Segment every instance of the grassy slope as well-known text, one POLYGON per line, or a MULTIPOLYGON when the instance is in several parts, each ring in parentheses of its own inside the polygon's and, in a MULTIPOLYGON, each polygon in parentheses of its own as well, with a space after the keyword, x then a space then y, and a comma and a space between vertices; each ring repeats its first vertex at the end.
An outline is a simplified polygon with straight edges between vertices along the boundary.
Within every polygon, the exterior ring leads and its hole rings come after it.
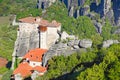
POLYGON ((9 17, 0 17, 0 56, 1 56, 9 60, 11 60, 11 56, 13 51, 14 43, 14 42, 16 38, 16 33, 17 35, 16 31, 16 27, 14 27, 10 26, 9 17))

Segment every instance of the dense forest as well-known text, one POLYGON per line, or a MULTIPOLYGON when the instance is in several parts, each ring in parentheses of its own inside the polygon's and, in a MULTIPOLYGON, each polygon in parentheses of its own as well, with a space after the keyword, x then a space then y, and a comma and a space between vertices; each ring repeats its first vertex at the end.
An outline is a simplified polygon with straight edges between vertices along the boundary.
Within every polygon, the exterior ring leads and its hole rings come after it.
MULTIPOLYGON (((70 56, 65 57, 63 56, 54 57, 50 60, 48 62, 48 70, 43 77, 38 77, 36 80, 84 80, 119 80, 120 78, 120 67, 119 69, 120 63, 120 44, 117 44, 113 45, 109 48, 101 48, 102 43, 104 40, 115 39, 120 41, 120 34, 114 34, 114 31, 119 28, 117 27, 113 27, 110 23, 108 19, 105 20, 105 25, 101 28, 103 29, 101 35, 97 32, 95 27, 90 18, 86 16, 81 16, 77 18, 71 17, 68 16, 68 11, 64 3, 58 2, 54 3, 54 4, 47 8, 45 13, 42 13, 42 9, 37 9, 36 6, 37 0, 0 0, 0 16, 8 16, 12 14, 13 14, 17 15, 17 19, 29 16, 40 16, 50 21, 52 20, 56 20, 62 24, 62 31, 66 31, 67 33, 75 35, 79 37, 79 39, 90 39, 94 42, 93 43, 92 49, 87 49, 87 52, 77 53, 75 53, 70 56)), ((9 61, 11 61, 11 60, 14 44, 16 37, 16 30, 17 26, 13 27, 14 26, 10 26, 10 23, 6 24, 5 22, 4 24, 0 24, 0 56, 5 58, 9 61)), ((6 72, 3 76, 2 80, 9 80, 10 76, 12 73, 12 71, 8 69, 4 68, 0 68, 0 74, 6 72)), ((97 21, 101 21, 100 17, 97 13, 95 18, 99 20, 97 21)), ((90 0, 86 0, 86 4, 90 4, 90 0)))
POLYGON ((39 77, 35 80, 118 80, 120 79, 119 75, 120 77, 120 52, 119 54, 120 48, 120 44, 116 44, 118 45, 113 45, 109 48, 107 49, 103 48, 99 50, 89 49, 88 48, 88 52, 78 53, 80 52, 72 54, 71 56, 65 57, 64 56, 54 57, 50 60, 49 59, 48 66, 48 70, 47 72, 44 76, 40 77, 39 77))

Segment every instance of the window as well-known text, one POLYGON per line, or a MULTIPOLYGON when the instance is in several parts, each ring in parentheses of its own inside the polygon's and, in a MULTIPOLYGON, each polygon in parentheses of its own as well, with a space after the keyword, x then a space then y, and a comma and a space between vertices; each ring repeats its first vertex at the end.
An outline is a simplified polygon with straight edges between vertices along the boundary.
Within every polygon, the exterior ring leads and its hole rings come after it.
POLYGON ((35 65, 35 63, 32 64, 35 65))

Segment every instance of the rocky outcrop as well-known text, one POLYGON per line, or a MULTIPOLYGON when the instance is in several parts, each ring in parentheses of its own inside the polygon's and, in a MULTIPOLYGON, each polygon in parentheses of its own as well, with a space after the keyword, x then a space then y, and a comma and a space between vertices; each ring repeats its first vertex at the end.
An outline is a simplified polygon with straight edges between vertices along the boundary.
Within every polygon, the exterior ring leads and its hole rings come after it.
POLYGON ((76 35, 69 35, 67 32, 63 31, 60 38, 62 41, 67 39, 71 39, 74 40, 78 38, 74 36, 76 35))
MULTIPOLYGON (((88 16, 91 12, 95 12, 99 14, 102 19, 106 19, 106 18, 110 21, 112 25, 115 25, 120 26, 120 8, 119 4, 120 6, 120 1, 118 0, 93 0, 89 2, 90 1, 84 0, 59 0, 65 4, 68 10, 68 15, 71 17, 75 16, 74 17, 76 18, 80 16, 86 15, 88 16)), ((38 0, 37 6, 38 8, 42 8, 44 9, 48 7, 57 0, 38 0)))
POLYGON ((93 22, 96 28, 97 32, 101 34, 102 32, 102 24, 98 22, 94 21, 93 22))
POLYGON ((46 66, 48 60, 55 56, 61 56, 59 55, 68 56, 74 53, 79 52, 80 53, 84 51, 85 53, 86 51, 86 49, 84 48, 80 48, 78 45, 79 40, 75 41, 73 40, 67 43, 62 43, 62 42, 52 45, 50 49, 48 51, 43 57, 43 66, 46 66))
POLYGON ((74 6, 72 6, 69 11, 69 16, 72 17, 73 17, 74 13, 74 6))
POLYGON ((82 39, 84 40, 80 40, 79 46, 83 48, 91 48, 92 46, 92 41, 87 39, 82 39))
POLYGON ((66 40, 69 35, 69 34, 64 31, 63 31, 61 35, 61 40, 66 40))
MULTIPOLYGON (((64 40, 64 42, 62 42, 62 41, 52 45, 51 47, 45 55, 44 54, 43 61, 43 66, 46 66, 48 60, 52 58, 54 56, 58 56, 63 55, 64 56, 68 56, 72 54, 77 52, 82 53, 80 52, 86 51, 86 48, 90 48, 92 45, 92 41, 90 40, 85 39, 81 40, 77 39, 70 39, 70 40, 65 37, 64 40)), ((61 33, 66 35, 66 33, 68 37, 69 35, 65 32, 61 33)))
POLYGON ((112 25, 115 25, 114 18, 114 14, 113 9, 110 9, 106 14, 106 16, 105 17, 109 20, 112 25))
POLYGON ((104 5, 103 10, 105 16, 109 11, 111 8, 111 0, 104 0, 104 5))
POLYGON ((114 13, 115 23, 117 26, 120 26, 120 0, 113 0, 113 9, 114 13))
POLYGON ((120 42, 117 40, 108 40, 103 42, 103 47, 106 48, 110 47, 112 44, 118 44, 120 42))
POLYGON ((88 15, 88 14, 90 10, 90 9, 89 5, 87 5, 83 7, 80 9, 80 14, 81 16, 88 15))
POLYGON ((88 39, 86 39, 80 40, 73 35, 70 35, 68 34, 64 31, 63 31, 60 38, 61 41, 57 43, 52 45, 48 51, 43 57, 43 66, 46 66, 48 60, 52 58, 54 56, 58 56, 63 55, 64 56, 68 56, 72 54, 77 52, 82 53, 80 52, 86 51, 86 48, 91 48, 92 44, 92 41, 88 39))
POLYGON ((25 53, 29 52, 27 51, 38 47, 39 47, 39 35, 37 30, 35 31, 31 31, 31 33, 23 31, 21 31, 21 35, 19 31, 18 31, 17 35, 18 35, 15 43, 13 55, 11 56, 17 56, 21 57, 25 55, 25 53))
POLYGON ((40 8, 45 9, 50 6, 50 5, 56 1, 57 0, 38 0, 37 3, 37 8, 40 8))

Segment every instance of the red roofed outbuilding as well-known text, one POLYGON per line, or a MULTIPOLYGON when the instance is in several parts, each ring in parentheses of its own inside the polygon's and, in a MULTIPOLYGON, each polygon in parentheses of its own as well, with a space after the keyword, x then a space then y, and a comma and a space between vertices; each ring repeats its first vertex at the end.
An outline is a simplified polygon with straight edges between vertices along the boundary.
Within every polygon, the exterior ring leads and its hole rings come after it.
POLYGON ((26 55, 22 58, 29 62, 30 66, 34 67, 37 66, 41 66, 42 62, 42 58, 45 52, 46 54, 47 50, 45 49, 35 48, 37 49, 31 50, 26 54, 24 54, 26 55))
POLYGON ((27 77, 27 76, 31 75, 31 71, 33 68, 28 64, 30 63, 24 62, 22 64, 21 62, 18 66, 18 68, 16 68, 13 72, 14 75, 19 74, 23 77, 27 77))
POLYGON ((22 62, 18 65, 18 66, 13 72, 13 73, 15 80, 18 80, 18 75, 22 76, 21 77, 21 79, 25 78, 37 72, 39 76, 40 75, 41 76, 42 75, 46 72, 47 68, 46 67, 42 67, 41 63, 42 65, 42 60, 43 54, 44 54, 48 51, 45 49, 36 48, 36 49, 31 50, 27 53, 26 54, 23 58, 22 62))

